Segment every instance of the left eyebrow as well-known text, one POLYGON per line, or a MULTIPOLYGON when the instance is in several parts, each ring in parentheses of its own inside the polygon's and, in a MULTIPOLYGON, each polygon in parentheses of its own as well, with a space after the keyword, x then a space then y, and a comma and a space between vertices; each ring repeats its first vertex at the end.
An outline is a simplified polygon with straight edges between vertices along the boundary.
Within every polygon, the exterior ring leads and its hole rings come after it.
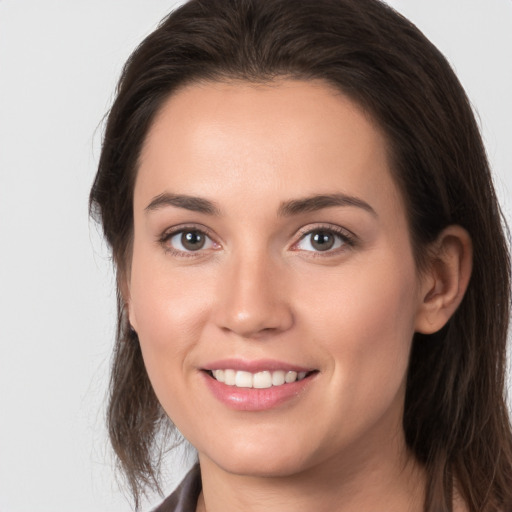
POLYGON ((368 212, 378 218, 376 211, 367 203, 361 199, 353 196, 337 193, 338 194, 318 195, 282 202, 277 213, 281 216, 290 216, 308 212, 312 212, 326 208, 338 206, 347 207, 355 207, 360 208, 368 212))

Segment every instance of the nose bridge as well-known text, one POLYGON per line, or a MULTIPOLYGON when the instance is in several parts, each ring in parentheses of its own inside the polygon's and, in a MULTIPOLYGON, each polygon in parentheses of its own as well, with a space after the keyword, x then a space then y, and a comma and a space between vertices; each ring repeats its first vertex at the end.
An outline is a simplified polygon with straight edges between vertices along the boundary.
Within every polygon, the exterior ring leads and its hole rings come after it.
POLYGON ((243 337, 258 337, 264 333, 284 331, 293 324, 293 317, 289 302, 283 287, 283 269, 279 269, 279 262, 271 256, 267 250, 253 248, 252 250, 241 250, 231 255, 226 263, 223 274, 223 278, 219 284, 217 308, 217 320, 219 327, 237 334, 243 337))

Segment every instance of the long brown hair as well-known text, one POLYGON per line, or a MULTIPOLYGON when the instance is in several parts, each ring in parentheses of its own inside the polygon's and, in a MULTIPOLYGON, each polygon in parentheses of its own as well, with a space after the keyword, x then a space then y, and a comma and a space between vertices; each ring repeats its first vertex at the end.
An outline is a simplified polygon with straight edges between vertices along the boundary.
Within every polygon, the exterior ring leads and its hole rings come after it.
MULTIPOLYGON (((414 337, 408 375, 403 423, 407 444, 428 473, 425 512, 451 511, 454 484, 471 512, 512 510, 512 435, 504 396, 507 330, 510 310, 510 261, 502 222, 481 137, 467 97, 447 61, 414 25, 379 0, 191 0, 164 19, 158 29, 146 38, 128 60, 118 86, 117 96, 108 117, 98 171, 90 195, 91 213, 100 220, 113 253, 120 283, 130 265, 133 228, 133 189, 141 147, 155 114, 169 95, 189 82, 234 79, 268 83, 277 77, 323 80, 344 93, 369 113, 387 136, 394 175, 405 199, 416 262, 421 269, 425 248, 447 225, 458 224, 470 232, 474 248, 474 270, 462 304, 441 333, 414 337)), ((157 487, 160 455, 170 424, 153 393, 144 365, 136 334, 129 329, 120 294, 117 339, 113 358, 108 423, 111 440, 134 495, 136 507, 146 486, 157 487)))

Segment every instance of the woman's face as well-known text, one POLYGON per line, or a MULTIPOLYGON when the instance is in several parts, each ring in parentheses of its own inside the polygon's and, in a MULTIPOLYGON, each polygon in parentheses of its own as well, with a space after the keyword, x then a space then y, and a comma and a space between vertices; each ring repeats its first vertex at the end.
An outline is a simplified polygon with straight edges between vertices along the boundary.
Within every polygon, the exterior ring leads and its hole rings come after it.
POLYGON ((238 474, 288 475, 332 461, 368 463, 403 444, 401 424, 408 357, 420 306, 420 284, 413 258, 403 202, 391 175, 384 137, 373 123, 353 102, 320 82, 281 81, 265 86, 241 82, 192 85, 174 94, 162 108, 148 134, 142 153, 134 194, 134 242, 128 288, 129 318, 138 335, 150 380, 164 409, 179 429, 198 450, 201 461, 238 474))

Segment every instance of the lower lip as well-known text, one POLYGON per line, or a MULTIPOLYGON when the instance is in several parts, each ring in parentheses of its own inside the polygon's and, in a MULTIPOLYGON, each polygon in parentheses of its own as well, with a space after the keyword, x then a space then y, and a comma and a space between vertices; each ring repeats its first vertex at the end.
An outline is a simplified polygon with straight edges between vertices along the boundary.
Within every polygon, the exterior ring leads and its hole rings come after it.
POLYGON ((242 388, 227 385, 218 381, 205 372, 202 372, 207 386, 215 397, 221 402, 232 409, 244 411, 264 411, 276 408, 292 400, 302 394, 305 390, 313 381, 316 374, 312 374, 299 381, 263 389, 249 388, 242 388))

